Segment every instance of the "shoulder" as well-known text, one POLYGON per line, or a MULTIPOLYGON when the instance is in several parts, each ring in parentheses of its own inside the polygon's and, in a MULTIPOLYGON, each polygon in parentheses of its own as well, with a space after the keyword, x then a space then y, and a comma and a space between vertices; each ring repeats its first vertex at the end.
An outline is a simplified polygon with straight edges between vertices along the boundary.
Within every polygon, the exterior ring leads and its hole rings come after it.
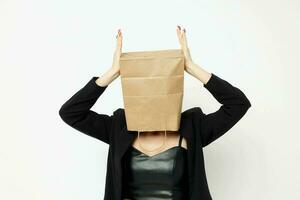
POLYGON ((194 107, 190 108, 181 113, 182 117, 192 117, 192 118, 196 117, 200 117, 204 116, 204 114, 201 108, 199 107, 194 107))
POLYGON ((125 113, 124 108, 117 108, 117 109, 113 111, 113 115, 116 120, 119 121, 124 121, 125 119, 125 113))
POLYGON ((118 115, 122 113, 120 112, 124 112, 124 109, 122 108, 117 108, 117 109, 113 111, 113 115, 118 115))

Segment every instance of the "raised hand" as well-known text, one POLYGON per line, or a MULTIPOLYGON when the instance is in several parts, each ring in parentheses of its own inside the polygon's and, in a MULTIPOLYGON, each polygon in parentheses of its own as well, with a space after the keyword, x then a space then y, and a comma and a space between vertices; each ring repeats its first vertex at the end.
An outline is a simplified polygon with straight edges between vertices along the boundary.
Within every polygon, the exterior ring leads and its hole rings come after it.
POLYGON ((120 29, 118 29, 118 32, 116 36, 116 48, 113 55, 113 60, 112 65, 107 72, 106 72, 97 79, 96 82, 99 86, 106 86, 108 85, 114 80, 118 77, 120 76, 120 57, 122 53, 122 34, 120 29))
POLYGON ((193 65, 193 61, 191 57, 187 42, 186 35, 186 29, 179 26, 177 26, 177 34, 179 42, 185 58, 185 70, 189 73, 191 73, 191 69, 193 65))
POLYGON ((118 29, 118 32, 116 36, 117 41, 116 44, 116 48, 113 56, 113 60, 112 67, 114 71, 119 73, 120 69, 120 58, 122 51, 122 34, 120 29, 118 29))

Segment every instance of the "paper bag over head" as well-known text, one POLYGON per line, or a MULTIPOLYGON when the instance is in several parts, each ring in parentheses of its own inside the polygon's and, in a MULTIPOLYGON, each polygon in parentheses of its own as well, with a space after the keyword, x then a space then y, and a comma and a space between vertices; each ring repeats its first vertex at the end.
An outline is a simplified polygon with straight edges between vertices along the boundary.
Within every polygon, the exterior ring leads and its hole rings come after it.
POLYGON ((120 72, 124 106, 127 129, 133 131, 157 131, 166 130, 175 131, 179 130, 181 115, 183 95, 184 77, 184 56, 181 49, 169 49, 165 50, 127 52, 122 53, 120 59, 120 72))

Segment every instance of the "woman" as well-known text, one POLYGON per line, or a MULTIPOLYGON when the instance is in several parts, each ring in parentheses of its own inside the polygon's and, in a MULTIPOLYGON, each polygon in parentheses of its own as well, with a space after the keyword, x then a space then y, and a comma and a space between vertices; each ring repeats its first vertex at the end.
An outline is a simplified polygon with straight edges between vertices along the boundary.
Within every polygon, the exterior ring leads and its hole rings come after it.
POLYGON ((212 200, 207 182, 204 165, 203 148, 221 136, 236 124, 244 115, 251 106, 250 102, 242 91, 216 75, 208 72, 193 62, 188 47, 186 37, 186 30, 178 26, 177 33, 181 48, 185 58, 185 71, 201 81, 203 85, 222 106, 216 111, 205 115, 199 107, 194 107, 181 113, 180 127, 178 131, 167 131, 167 138, 164 131, 143 132, 140 134, 136 131, 128 131, 126 125, 126 120, 123 108, 119 108, 110 115, 96 113, 90 109, 112 81, 118 77, 120 68, 119 64, 122 46, 122 35, 119 29, 117 36, 117 46, 114 54, 112 67, 100 77, 92 77, 89 82, 60 107, 59 113, 64 122, 81 132, 97 139, 109 145, 104 200, 123 200, 127 199, 138 200, 144 199, 159 200, 167 199, 172 200, 212 200), (166 139, 165 145, 161 147, 162 139, 166 139))

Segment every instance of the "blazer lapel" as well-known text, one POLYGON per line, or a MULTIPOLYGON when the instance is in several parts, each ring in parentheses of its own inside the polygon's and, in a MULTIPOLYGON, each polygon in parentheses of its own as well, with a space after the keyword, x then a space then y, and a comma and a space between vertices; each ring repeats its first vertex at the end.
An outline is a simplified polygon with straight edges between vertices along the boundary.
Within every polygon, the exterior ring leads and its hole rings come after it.
POLYGON ((131 131, 127 130, 127 127, 125 122, 125 126, 121 129, 120 136, 120 140, 118 142, 120 143, 115 147, 118 148, 119 156, 119 158, 123 158, 122 157, 126 151, 133 142, 134 140, 137 136, 137 131, 131 131))

